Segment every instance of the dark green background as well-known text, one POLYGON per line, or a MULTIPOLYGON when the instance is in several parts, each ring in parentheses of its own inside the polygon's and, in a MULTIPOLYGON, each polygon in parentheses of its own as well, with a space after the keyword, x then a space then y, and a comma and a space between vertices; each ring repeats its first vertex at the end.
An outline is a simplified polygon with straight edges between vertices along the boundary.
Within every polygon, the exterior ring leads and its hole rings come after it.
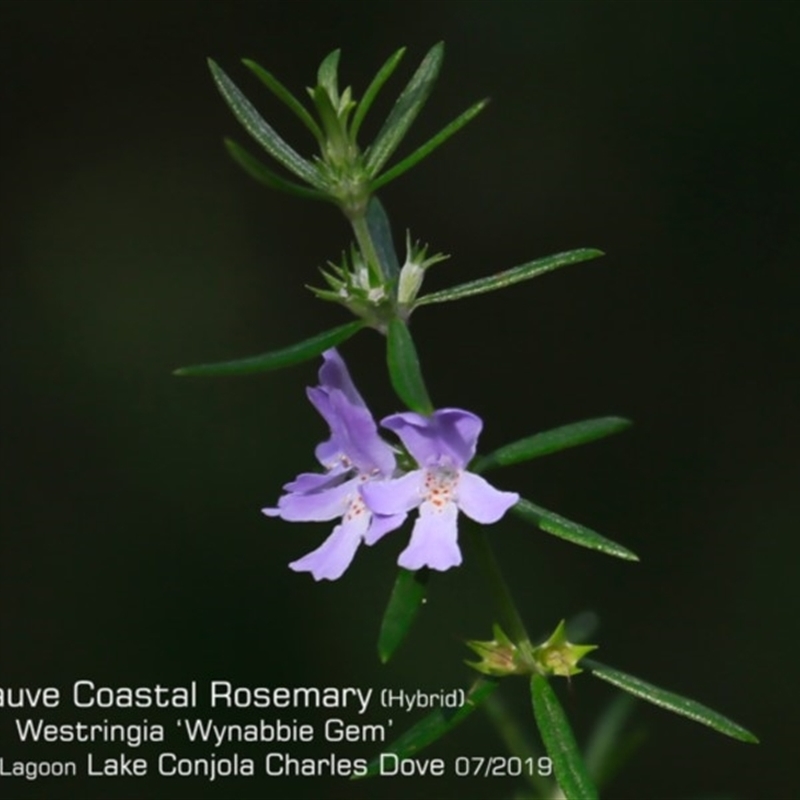
MULTIPOLYGON (((316 363, 253 379, 206 381, 172 378, 178 365, 258 353, 347 321, 343 310, 318 303, 304 288, 350 241, 334 209, 271 193, 248 179, 224 154, 222 135, 246 139, 212 85, 204 59, 213 55, 290 141, 309 153, 308 135, 236 60, 251 56, 300 93, 329 49, 343 47, 342 78, 359 92, 389 53, 406 43, 407 59, 370 121, 369 135, 427 47, 444 38, 448 53, 439 86, 405 146, 420 142, 480 96, 492 96, 490 108, 442 151, 382 193, 400 243, 405 230, 454 256, 429 276, 437 289, 560 250, 595 245, 609 255, 499 294, 419 311, 413 328, 435 403, 472 409, 486 419, 483 448, 591 415, 622 414, 638 424, 620 437, 497 474, 495 482, 606 533, 641 554, 638 566, 584 551, 511 521, 491 529, 492 538, 532 629, 545 633, 563 616, 597 610, 602 660, 708 703, 756 731, 763 745, 749 747, 647 706, 636 713, 648 736, 639 754, 606 793, 609 798, 794 798, 798 549, 798 237, 800 4, 786 2, 3 2, 0 6, 2 82, 2 551, 0 555, 0 686, 68 686, 80 677, 115 686, 225 679, 252 685, 356 685, 435 689, 465 684, 463 638, 487 638, 491 618, 474 564, 436 577, 422 621, 394 663, 380 667, 373 644, 406 533, 363 551, 340 582, 319 584, 285 567, 326 536, 326 525, 291 525, 260 516, 285 481, 312 464, 312 447, 326 432, 303 393, 316 379, 316 363)), ((12 798, 504 798, 513 783, 448 779, 350 784, 343 780, 197 783, 154 780, 82 783, 0 781, 0 796, 12 798)), ((377 416, 399 409, 384 373, 380 338, 367 332, 342 349, 377 416)), ((485 719, 478 715, 431 753, 446 756, 504 752, 485 719)), ((581 676, 563 696, 581 737, 614 692, 581 676)), ((33 758, 81 757, 85 749, 15 747, 11 712, 0 717, 0 755, 33 758)), ((314 752, 370 756, 374 747, 321 745, 314 752)), ((526 719, 525 692, 510 685, 509 697, 526 719)), ((115 719, 171 718, 138 712, 115 719)), ((53 719, 83 719, 65 707, 53 719)), ((416 718, 395 714, 395 731, 416 718)))

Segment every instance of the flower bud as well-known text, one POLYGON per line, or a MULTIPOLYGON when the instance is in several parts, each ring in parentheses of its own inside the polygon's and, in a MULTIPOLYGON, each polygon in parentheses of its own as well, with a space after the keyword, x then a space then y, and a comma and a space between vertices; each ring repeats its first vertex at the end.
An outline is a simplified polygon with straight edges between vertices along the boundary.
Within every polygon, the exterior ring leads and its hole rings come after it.
POLYGON ((484 674, 499 677, 516 674, 531 674, 530 656, 512 642, 496 623, 493 627, 494 640, 488 641, 466 641, 467 646, 481 657, 481 661, 472 662, 466 661, 467 665, 484 674))
POLYGON ((421 246, 419 241, 412 245, 409 231, 406 235, 406 261, 400 271, 397 298, 399 306, 408 308, 412 307, 422 284, 425 270, 432 265, 448 258, 449 256, 439 253, 427 258, 427 245, 421 246))
POLYGON ((567 640, 564 620, 562 620, 547 641, 533 649, 533 658, 543 674, 567 677, 581 673, 581 669, 577 667, 577 663, 590 652, 597 649, 597 645, 579 645, 571 643, 567 640))

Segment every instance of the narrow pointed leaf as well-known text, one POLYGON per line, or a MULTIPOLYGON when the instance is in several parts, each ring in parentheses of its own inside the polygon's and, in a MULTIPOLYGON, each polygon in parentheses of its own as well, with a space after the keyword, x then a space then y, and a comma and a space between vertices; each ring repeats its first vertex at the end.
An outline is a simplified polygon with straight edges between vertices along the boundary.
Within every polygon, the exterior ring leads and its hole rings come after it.
POLYGON ((536 525, 545 532, 584 547, 626 560, 635 561, 639 560, 638 556, 628 549, 602 536, 598 533, 584 526, 562 517, 522 498, 511 510, 523 519, 536 525))
POLYGON ((485 456, 477 459, 471 466, 472 471, 481 472, 496 468, 534 459, 558 451, 586 443, 623 431, 632 424, 629 420, 618 417, 604 417, 580 421, 536 434, 500 448, 485 456))
POLYGON ((482 111, 488 103, 488 99, 484 99, 473 105, 434 136, 401 161, 385 172, 370 184, 372 192, 385 185, 413 167, 456 133, 482 111))
POLYGON ((366 325, 359 320, 324 332, 301 342, 282 349, 242 359, 186 367, 175 370, 173 374, 179 376, 198 377, 235 376, 265 372, 291 366, 316 357, 328 349, 336 346, 352 336, 366 325))
POLYGON ((288 107, 289 107, 320 143, 323 141, 323 133, 309 112, 295 96, 272 74, 250 59, 243 59, 242 63, 249 68, 272 93, 288 107))
MULTIPOLYGON (((475 683, 468 693, 464 704, 457 708, 438 708, 415 725, 382 752, 394 754, 401 758, 411 757, 449 732, 471 715, 494 691, 498 685, 496 681, 482 678, 475 683)), ((369 763, 366 775, 359 777, 368 777, 378 774, 380 767, 380 755, 369 763)))
POLYGON ((632 731, 627 729, 636 701, 631 695, 618 693, 599 718, 584 749, 585 761, 588 772, 598 787, 605 785, 614 777, 644 741, 644 732, 642 728, 632 731))
POLYGON ((348 120, 356 105, 356 101, 353 98, 352 88, 348 86, 344 90, 339 98, 338 110, 340 122, 345 140, 349 143, 350 139, 347 133, 347 128, 348 120))
POLYGON ((335 136, 337 141, 341 139, 341 127, 339 123, 338 114, 332 102, 330 97, 323 86, 317 86, 311 92, 311 96, 313 100, 321 121, 326 132, 326 138, 331 139, 335 136))
POLYGON ((409 409, 427 416, 433 412, 433 407, 427 392, 421 372, 414 342, 406 325, 402 320, 395 318, 390 321, 387 336, 387 361, 391 383, 397 394, 409 409))
POLYGON ((721 714, 700 703, 663 689, 638 678, 592 660, 587 659, 581 663, 595 676, 641 699, 654 704, 672 712, 686 717, 726 735, 747 743, 758 743, 758 739, 748 730, 721 714))
POLYGON ((317 79, 318 85, 326 89, 332 101, 336 102, 338 99, 338 65, 341 53, 341 49, 336 49, 327 55, 323 60, 318 68, 317 79))
POLYGON ((224 139, 225 147, 232 158, 252 177, 267 186, 302 198, 328 201, 332 201, 330 197, 318 191, 285 179, 267 167, 232 139, 224 139))
MULTIPOLYGON (((504 743, 509 754, 522 760, 531 759, 531 763, 543 755, 542 748, 530 741, 527 720, 523 726, 515 713, 517 710, 516 703, 512 706, 504 701, 501 693, 492 693, 483 704, 483 710, 504 743)), ((538 770, 523 770, 523 777, 533 790, 530 800, 552 797, 553 787, 550 779, 540 775, 538 770)), ((527 794, 516 794, 513 800, 522 800, 529 797, 527 794)))
POLYGON ((531 696, 535 719, 547 752, 552 761, 558 783, 567 800, 596 800, 598 795, 581 756, 567 717, 555 693, 547 679, 541 675, 535 673, 531 679, 531 696))
POLYGON ((375 176, 395 150, 427 100, 432 90, 441 67, 444 53, 444 45, 440 42, 429 51, 399 97, 379 133, 367 152, 366 165, 369 175, 375 176))
POLYGON ((213 60, 209 59, 209 66, 219 91, 238 120, 250 134, 267 152, 287 169, 318 188, 323 189, 324 185, 319 175, 311 163, 304 159, 279 136, 274 130, 259 114, 252 105, 227 75, 213 60))
POLYGON ((406 48, 402 47, 395 52, 383 65, 375 76, 366 90, 355 111, 350 133, 351 140, 355 141, 361 126, 365 117, 381 88, 392 74, 405 53, 406 48))
POLYGON ((330 291, 311 286, 306 286, 317 298, 328 302, 332 302, 346 306, 346 303, 339 292, 330 291))
POLYGON ((367 211, 366 220, 369 231, 386 278, 392 281, 398 276, 400 269, 399 263, 391 231, 390 222, 383 206, 377 197, 373 196, 370 200, 367 211))
POLYGON ((378 649, 380 660, 386 664, 404 639, 411 627, 421 606, 424 602, 429 572, 426 568, 415 572, 400 568, 390 598, 381 623, 378 641, 378 649))
POLYGON ((504 288, 517 283, 528 280, 561 267, 596 258, 605 255, 602 251, 590 248, 583 248, 549 256, 482 278, 423 296, 416 301, 416 306, 451 301, 504 288))

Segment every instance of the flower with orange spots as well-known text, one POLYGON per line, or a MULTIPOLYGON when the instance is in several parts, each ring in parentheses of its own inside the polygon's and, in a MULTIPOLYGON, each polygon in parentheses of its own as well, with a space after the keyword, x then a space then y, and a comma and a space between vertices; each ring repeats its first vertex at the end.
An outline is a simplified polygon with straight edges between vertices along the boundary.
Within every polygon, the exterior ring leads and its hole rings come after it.
POLYGON ((396 433, 420 468, 393 479, 373 481, 361 487, 361 495, 373 513, 383 515, 404 515, 414 508, 419 508, 419 515, 414 526, 410 542, 398 559, 398 564, 406 569, 415 570, 425 567, 443 571, 460 564, 462 559, 457 539, 457 516, 459 510, 475 521, 484 524, 496 523, 519 499, 519 494, 497 490, 481 477, 465 469, 475 454, 482 423, 478 416, 464 410, 452 408, 438 410, 428 417, 410 411, 391 415, 382 421, 382 426, 396 433))
POLYGON ((393 450, 379 435, 375 421, 354 385, 342 358, 334 348, 323 353, 324 363, 319 372, 320 386, 307 389, 308 398, 330 427, 331 438, 316 447, 315 456, 327 471, 323 473, 303 473, 283 487, 286 493, 279 499, 277 507, 261 509, 266 516, 276 516, 288 521, 325 521, 341 518, 340 522, 320 547, 289 565, 294 571, 309 571, 316 580, 339 578, 350 564, 361 543, 373 544, 387 533, 401 525, 407 515, 374 515, 363 501, 359 490, 370 481, 394 475, 396 461, 393 450))

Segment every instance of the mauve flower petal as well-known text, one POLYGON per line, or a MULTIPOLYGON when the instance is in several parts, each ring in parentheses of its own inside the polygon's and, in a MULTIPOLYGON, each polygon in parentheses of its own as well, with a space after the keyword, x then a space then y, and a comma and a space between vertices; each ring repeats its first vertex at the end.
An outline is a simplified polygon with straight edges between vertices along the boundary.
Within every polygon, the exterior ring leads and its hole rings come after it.
POLYGON ((328 391, 320 387, 309 387, 306 391, 309 400, 327 424, 332 434, 330 438, 318 445, 315 449, 315 455, 318 461, 326 468, 330 468, 343 458, 343 443, 338 428, 338 421, 332 409, 328 391))
POLYGON ((519 494, 512 492, 500 491, 492 486, 483 478, 473 473, 465 472, 460 477, 458 489, 458 506, 462 512, 475 521, 484 524, 496 523, 519 499, 519 494))
POLYGON ((329 470, 333 469, 343 461, 344 454, 342 450, 341 443, 333 437, 315 447, 314 453, 317 460, 323 467, 329 470))
POLYGON ((349 566, 362 540, 366 519, 362 516, 349 523, 337 525, 325 541, 316 549, 300 559, 289 564, 290 569, 298 572, 303 571, 311 572, 315 580, 337 580, 349 566))
POLYGON ((320 463, 327 468, 346 457, 363 472, 371 471, 377 469, 388 474, 394 469, 394 458, 392 450, 380 437, 377 430, 377 425, 367 407, 361 403, 355 403, 343 390, 333 387, 313 387, 306 390, 309 399, 328 425, 331 432, 331 438, 317 446, 315 454, 320 463))
POLYGON ((349 400, 351 404, 366 407, 366 404, 353 383, 348 370, 343 360, 335 348, 331 348, 323 353, 323 364, 319 371, 319 379, 323 387, 342 391, 349 400))
MULTIPOLYGON (((393 480, 387 480, 396 470, 395 451, 380 437, 375 420, 354 385, 344 362, 334 348, 325 352, 319 374, 320 385, 307 390, 308 398, 330 428, 330 437, 315 448, 315 455, 327 470, 326 474, 302 473, 286 485, 276 508, 261 509, 265 515, 292 521, 326 521, 338 517, 343 519, 319 548, 289 565, 294 571, 310 571, 316 580, 337 579, 348 568, 361 541, 372 544, 402 525, 411 509, 419 506, 424 500, 424 469, 419 469, 393 480)), ((479 417, 457 409, 439 411, 430 418, 411 413, 395 415, 387 420, 395 423, 410 452, 423 464, 443 462, 443 467, 462 469, 473 453, 476 439, 482 424, 479 417)), ((414 569, 426 566, 442 570, 461 563, 456 526, 457 506, 453 503, 438 510, 430 504, 423 504, 409 545, 401 556, 414 569)))
POLYGON ((360 489, 362 498, 369 509, 374 513, 384 515, 393 515, 407 512, 419 505, 422 499, 422 488, 424 476, 424 470, 415 470, 395 479, 384 481, 371 481, 362 485, 360 489))
POLYGON ((394 469, 395 461, 393 451, 379 436, 376 423, 345 371, 344 377, 340 373, 338 363, 344 365, 337 353, 338 362, 327 362, 320 371, 321 380, 326 366, 331 368, 333 376, 336 380, 327 385, 307 389, 308 398, 329 426, 331 433, 330 439, 317 446, 315 454, 322 465, 329 468, 345 456, 362 472, 372 472, 376 470, 385 475, 391 474, 394 469))
POLYGON ((458 469, 463 469, 474 456, 478 436, 482 428, 482 421, 475 414, 459 409, 440 409, 427 418, 414 412, 404 412, 392 415, 382 420, 382 425, 396 433, 416 461, 422 466, 448 462, 458 469))
POLYGON ((446 447, 457 465, 462 468, 466 467, 475 455, 478 436, 479 436, 483 426, 482 420, 475 414, 459 409, 441 409, 433 414, 433 418, 439 439, 446 447))
POLYGON ((321 491, 334 486, 342 482, 342 477, 348 470, 341 465, 337 465, 332 469, 325 473, 301 473, 292 481, 284 485, 283 489, 288 492, 299 493, 308 493, 321 491))
POLYGON ((407 516, 407 512, 393 515, 381 515, 373 514, 371 524, 364 536, 364 540, 367 545, 373 545, 388 533, 400 527, 404 522, 407 516))
POLYGON ((454 503, 449 503, 439 509, 426 501, 420 508, 420 513, 414 527, 409 545, 400 555, 397 563, 402 567, 414 571, 426 566, 434 570, 444 571, 460 564, 462 557, 457 541, 457 527, 456 520, 458 511, 454 503))
POLYGON ((361 473, 378 473, 387 477, 394 471, 395 463, 394 453, 389 445, 380 438, 376 423, 367 407, 353 405, 343 392, 331 389, 329 400, 337 422, 331 426, 334 437, 341 446, 343 453, 361 473))
POLYGON ((358 479, 353 479, 329 489, 308 494, 298 493, 286 494, 279 499, 278 507, 280 517, 288 521, 326 521, 342 516, 346 511, 349 503, 349 499, 357 490, 358 479))
POLYGON ((382 426, 396 433, 412 456, 420 466, 424 466, 437 458, 439 451, 436 441, 431 439, 431 435, 429 419, 415 412, 402 412, 388 416, 381 421, 382 426))
POLYGON ((322 387, 307 387, 306 393, 309 400, 318 412, 328 424, 331 428, 335 420, 335 416, 331 409, 329 395, 329 390, 322 387))

